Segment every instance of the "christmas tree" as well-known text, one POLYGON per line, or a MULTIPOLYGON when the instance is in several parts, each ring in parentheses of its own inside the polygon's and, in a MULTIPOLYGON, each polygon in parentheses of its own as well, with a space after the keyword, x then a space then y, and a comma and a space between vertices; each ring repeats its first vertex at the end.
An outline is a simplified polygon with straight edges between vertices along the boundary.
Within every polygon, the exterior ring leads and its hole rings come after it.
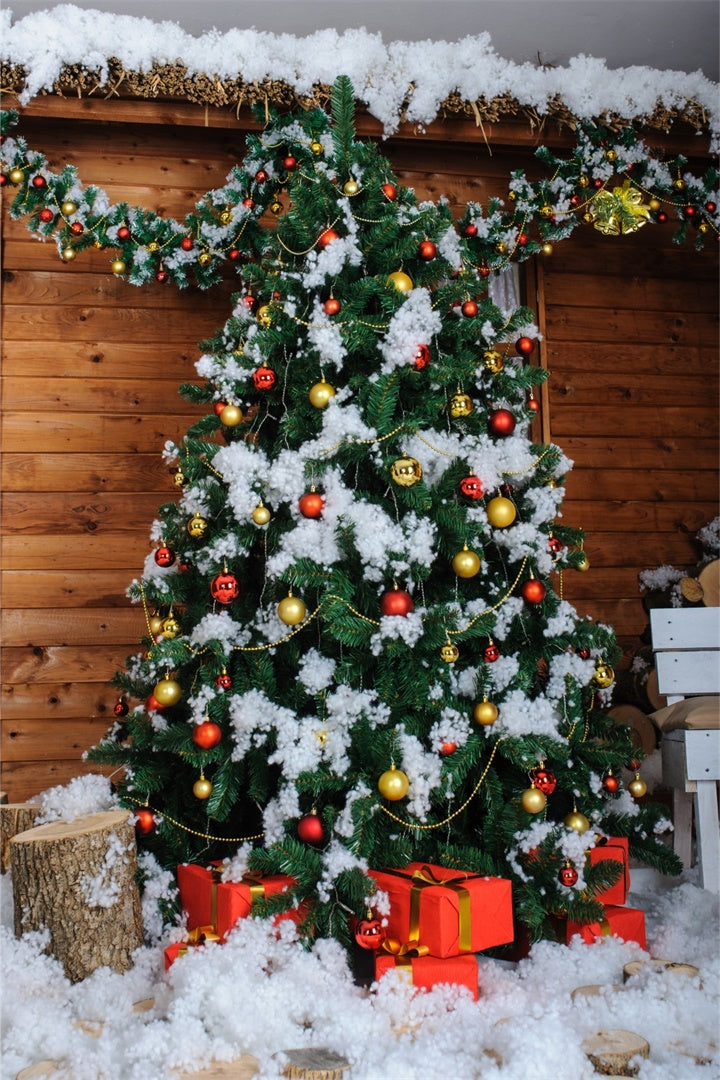
MULTIPOLYGON (((625 786, 622 772, 637 756, 628 733, 606 715, 618 650, 611 629, 580 617, 562 597, 562 573, 587 569, 582 532, 561 522, 563 480, 571 465, 558 446, 533 443, 534 389, 547 374, 532 362, 537 334, 529 308, 500 309, 489 297, 485 214, 473 203, 456 224, 446 203, 421 202, 398 182, 376 144, 355 138, 352 85, 343 77, 334 86, 331 117, 318 109, 287 118, 273 113, 217 196, 214 210, 237 238, 229 256, 240 267, 242 284, 226 324, 204 348, 197 368, 205 383, 181 387, 184 396, 209 408, 180 444, 166 446, 179 496, 161 507, 152 531, 153 549, 129 594, 144 608, 147 630, 142 650, 115 679, 122 692, 111 731, 88 757, 122 769, 115 782, 121 803, 136 810, 141 840, 164 866, 236 855, 256 874, 290 873, 296 887, 260 907, 269 912, 305 901, 299 933, 351 941, 353 921, 374 904, 368 869, 403 866, 415 859, 512 879, 516 916, 534 937, 551 934, 551 916, 563 913, 581 921, 602 916, 595 895, 621 873, 614 861, 589 865, 585 854, 603 833, 629 837, 631 854, 667 872, 678 867, 656 834, 663 809, 637 802, 646 787, 638 775, 625 786)), ((518 204, 515 243, 528 247, 518 204)))

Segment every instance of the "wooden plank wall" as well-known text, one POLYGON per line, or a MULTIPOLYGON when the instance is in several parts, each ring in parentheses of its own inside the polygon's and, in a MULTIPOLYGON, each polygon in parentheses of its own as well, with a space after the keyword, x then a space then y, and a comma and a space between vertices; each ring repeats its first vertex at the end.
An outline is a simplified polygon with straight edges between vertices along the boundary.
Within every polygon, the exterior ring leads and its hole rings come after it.
MULTIPOLYGON (((110 275, 108 253, 89 251, 70 264, 61 264, 54 246, 41 244, 3 214, 3 462, 2 787, 17 801, 84 771, 80 755, 108 727, 115 696, 107 681, 140 641, 143 619, 123 595, 130 579, 140 571, 157 506, 172 497, 172 477, 159 456, 165 440, 183 435, 194 411, 175 394, 178 383, 193 377, 198 343, 227 318, 232 280, 206 294, 155 285, 138 290, 110 275)), ((539 356, 554 372, 544 401, 545 425, 578 465, 569 478, 564 518, 587 529, 592 572, 565 576, 565 593, 582 610, 614 624, 629 654, 645 621, 636 586, 638 570, 664 562, 693 562, 694 554, 687 533, 713 517, 717 475, 716 360, 713 355, 716 257, 674 250, 659 229, 648 228, 636 237, 611 240, 584 229, 528 276, 546 337, 539 356)), ((122 199, 181 218, 201 194, 220 183, 244 149, 243 125, 232 116, 189 106, 43 99, 27 109, 22 128, 31 145, 45 152, 53 169, 72 161, 83 180, 104 186, 113 201, 122 199)), ((521 165, 531 170, 536 135, 521 124, 491 128, 492 155, 474 125, 457 120, 418 136, 406 132, 384 146, 402 180, 422 198, 447 195, 453 208, 505 192, 510 171, 521 165)), ((563 142, 562 134, 545 130, 542 141, 563 142)))

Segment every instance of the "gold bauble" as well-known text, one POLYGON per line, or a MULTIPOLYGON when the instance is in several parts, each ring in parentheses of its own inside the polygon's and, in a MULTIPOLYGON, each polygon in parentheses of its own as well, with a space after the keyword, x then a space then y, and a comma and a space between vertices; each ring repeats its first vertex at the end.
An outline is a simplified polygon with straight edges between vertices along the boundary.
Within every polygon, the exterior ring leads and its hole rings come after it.
POLYGON ((252 511, 252 519, 255 524, 261 526, 267 524, 271 518, 271 511, 261 503, 252 511))
POLYGON ((179 683, 172 679, 166 677, 158 682, 155 687, 153 692, 156 699, 161 705, 167 706, 171 706, 177 703, 180 699, 182 695, 182 689, 179 683))
POLYGON ((277 613, 281 621, 287 625, 293 626, 302 623, 306 616, 307 609, 303 601, 300 598, 293 596, 291 592, 280 602, 277 608, 277 613))
POLYGON ((228 210, 223 210, 220 215, 220 222, 225 225, 229 224, 232 220, 232 213, 228 210))
POLYGON ((208 528, 208 522, 197 511, 187 525, 187 531, 190 536, 197 538, 202 537, 208 528))
POLYGON ((354 196, 359 190, 359 185, 356 180, 350 179, 344 184, 343 189, 344 194, 348 196, 354 196))
POLYGON ((592 679, 593 684, 600 688, 607 688, 613 683, 615 676, 613 668, 609 665, 598 659, 592 679))
POLYGON ((311 152, 316 155, 320 155, 323 151, 323 145, 318 140, 314 140, 310 145, 311 152))
POLYGON ((173 485, 179 488, 183 487, 186 479, 185 475, 179 466, 175 471, 173 475, 173 485))
POLYGON ((174 615, 170 614, 162 621, 162 632, 164 639, 171 640, 177 637, 181 632, 181 626, 180 624, 174 615))
POLYGON ((487 517, 491 525, 498 528, 504 528, 510 525, 515 520, 516 514, 516 508, 513 502, 509 499, 503 496, 496 496, 489 503, 487 507, 487 517))
POLYGON ((63 215, 67 217, 75 213, 77 208, 75 203, 70 200, 66 200, 61 205, 61 210, 63 215))
POLYGON ((400 486, 407 487, 411 487, 421 480, 423 473, 420 463, 414 458, 406 456, 396 460, 391 466, 390 472, 392 480, 400 486))
POLYGON ((575 569, 581 572, 585 572, 589 570, 590 564, 589 560, 585 552, 581 552, 580 558, 575 564, 575 569))
POLYGON ((497 254, 504 255, 507 251, 507 246, 504 241, 498 241, 495 245, 495 250, 497 254))
POLYGON ((18 185, 22 183, 24 178, 24 171, 19 168, 14 168, 9 171, 8 177, 11 183, 15 185, 18 185))
POLYGON ((242 411, 234 404, 229 403, 224 406, 220 413, 220 417, 221 422, 224 426, 231 427, 237 426, 242 422, 243 416, 242 411))
POLYGON ((156 241, 150 241, 147 245, 147 250, 152 253, 156 253, 160 247, 159 243, 156 241))
POLYGON ((674 181, 673 181, 672 185, 675 190, 681 191, 685 189, 686 185, 684 180, 680 176, 674 181))
POLYGON ((440 652, 441 659, 447 663, 454 663, 459 657, 459 649, 449 640, 441 647, 440 652))
POLYGON ((121 259, 116 259, 111 262, 111 269, 113 273, 117 275, 121 275, 125 273, 126 269, 126 263, 121 259))
POLYGON ((412 279, 408 275, 401 271, 396 271, 387 276, 387 284, 393 285, 396 290, 402 293, 407 293, 411 291, 413 287, 412 279))
POLYGON ((481 559, 475 552, 468 549, 466 544, 463 549, 454 556, 452 563, 452 567, 457 576, 463 578, 472 578, 478 573, 481 567, 481 559))
POLYGON ((276 216, 278 216, 283 213, 284 208, 282 203, 277 198, 270 203, 269 208, 270 212, 276 216))
POLYGON ((540 209, 540 214, 544 217, 550 218, 553 214, 553 207, 548 204, 544 204, 540 209))
POLYGON ((589 185, 589 177, 586 175, 580 175, 578 182, 579 186, 586 189, 589 185))
POLYGON ((74 248, 68 246, 63 249, 61 253, 61 259, 65 262, 70 262, 74 260, 76 256, 76 252, 74 248))
POLYGON ((213 784, 202 775, 193 785, 193 793, 196 798, 203 800, 209 798, 213 789, 213 784))
POLYGON ((503 368, 504 362, 501 354, 495 350, 487 350, 483 355, 484 368, 494 375, 499 373, 503 368))
POLYGON ((648 204, 650 211, 656 212, 660 210, 662 205, 659 199, 653 197, 649 200, 648 204))
POLYGON ((707 234, 710 230, 708 223, 703 221, 698 226, 698 232, 702 234, 707 234))
POLYGON ((568 813, 563 820, 566 827, 570 828, 580 834, 584 834, 590 827, 590 822, 586 816, 574 808, 572 812, 568 813))
POLYGON ((534 814, 540 813, 546 806, 547 799, 543 792, 541 791, 532 784, 530 788, 524 790, 521 797, 521 802, 524 810, 529 813, 534 814))
POLYGON ((209 251, 204 251, 199 254, 198 258, 198 262, 200 266, 205 267, 209 265, 212 260, 212 256, 209 251))
POLYGON ((313 385, 309 392, 309 399, 312 405, 318 409, 322 409, 326 407, 331 399, 336 393, 335 389, 323 379, 323 380, 313 385))
POLYGON ((477 704, 473 711, 473 717, 476 722, 484 726, 490 726, 495 723, 499 714, 497 706, 484 698, 483 701, 477 704))
POLYGON ((640 774, 636 772, 633 780, 628 783, 627 788, 633 798, 638 799, 643 797, 647 792, 647 786, 640 776, 640 774))
POLYGON ((163 632, 164 620, 162 616, 154 615, 149 618, 148 623, 150 632, 153 637, 156 637, 163 632))
POLYGON ((617 153, 613 148, 606 150, 605 156, 608 162, 615 162, 617 159, 617 153))
POLYGON ((409 788, 409 781, 407 775, 401 770, 392 765, 390 769, 384 772, 380 777, 378 781, 378 788, 383 797, 390 801, 397 801, 405 797, 409 788))
POLYGON ((466 393, 458 392, 451 398, 449 407, 451 416, 455 418, 465 417, 471 414, 474 408, 472 400, 466 393))
POLYGON ((267 328, 272 325, 272 317, 269 305, 262 305, 257 312, 257 319, 260 325, 267 328))
POLYGON ((546 242, 541 245, 541 251, 543 255, 548 256, 552 255, 554 250, 553 246, 550 242, 546 242))

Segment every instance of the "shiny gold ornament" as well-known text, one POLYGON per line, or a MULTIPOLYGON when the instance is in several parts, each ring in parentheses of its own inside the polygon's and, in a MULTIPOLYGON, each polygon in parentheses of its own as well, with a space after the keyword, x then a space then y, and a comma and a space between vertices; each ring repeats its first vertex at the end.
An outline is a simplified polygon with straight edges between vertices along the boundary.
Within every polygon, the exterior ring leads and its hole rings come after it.
POLYGON ((498 528, 504 528, 509 526, 515 519, 517 511, 513 502, 509 499, 503 496, 496 496, 490 502, 487 507, 487 517, 491 525, 498 528))
POLYGON ((553 245, 549 242, 544 242, 541 246, 541 251, 543 255, 548 256, 552 255, 554 250, 553 245))
POLYGON ((229 403, 224 406, 219 415, 220 420, 223 425, 229 427, 239 426, 243 419, 242 410, 233 404, 229 403))
POLYGON ((396 271, 387 276, 387 284, 393 285, 396 290, 402 293, 407 293, 411 291, 413 287, 412 279, 408 275, 401 271, 396 271))
POLYGON ((148 623, 150 632, 153 637, 159 636, 163 631, 164 621, 162 617, 163 616, 156 615, 149 617, 148 623))
POLYGON ((534 782, 530 788, 524 790, 521 796, 521 803, 525 811, 532 814, 540 813, 546 807, 547 799, 543 792, 536 788, 534 782))
POLYGON ((540 212, 541 216, 548 218, 553 215, 553 208, 550 204, 545 204, 540 208, 540 212))
POLYGON ((211 782, 205 778, 202 772, 200 778, 193 784, 193 793, 196 798, 203 800, 209 798, 213 790, 213 786, 211 782))
POLYGON ((121 275, 125 273, 126 269, 126 263, 121 259, 116 259, 111 262, 111 271, 116 275, 121 275))
POLYGON ((251 516, 254 523, 259 526, 267 524, 271 518, 271 511, 260 502, 254 509, 251 516))
POLYGON ((272 317, 271 310, 269 305, 262 305, 257 312, 257 319, 260 325, 266 328, 272 325, 272 317))
POLYGON ((457 576, 463 578, 470 578, 475 576, 479 571, 481 567, 481 559, 475 552, 468 549, 467 545, 464 545, 463 549, 454 556, 452 563, 452 567, 457 576))
POLYGON ((504 255, 507 251, 507 246, 504 241, 500 241, 495 244, 495 250, 497 254, 504 255))
POLYGON ((277 198, 270 203, 269 208, 270 212, 276 216, 282 215, 284 209, 283 204, 277 198))
POLYGON ((280 602, 277 608, 277 614, 283 623, 293 626, 302 623, 306 616, 307 611, 306 606, 301 599, 292 595, 292 591, 290 590, 287 597, 280 602))
POLYGON ((162 622, 162 633, 164 638, 168 640, 172 640, 178 636, 181 632, 181 626, 178 620, 173 614, 169 614, 162 622))
POLYGON ((685 181, 679 176, 672 184, 673 188, 678 191, 683 191, 686 186, 685 181))
POLYGON ((574 564, 576 569, 581 572, 585 572, 589 570, 590 566, 589 560, 585 552, 582 550, 579 560, 574 564))
POLYGON ((323 153, 323 145, 318 140, 314 140, 310 145, 311 152, 316 155, 319 155, 323 153))
POLYGON ((157 241, 150 241, 147 245, 147 250, 152 253, 159 251, 160 246, 157 241))
POLYGON ((603 689, 607 688, 613 683, 615 676, 613 668, 600 659, 596 663, 594 674, 592 678, 592 683, 596 686, 603 689))
POLYGON ((495 350, 486 350, 483 355, 484 368, 494 375, 498 374, 503 368, 504 362, 501 354, 495 350))
POLYGON ((440 649, 440 655, 442 660, 447 663, 455 663, 459 657, 459 649, 448 639, 446 642, 440 649))
POLYGON ((229 224, 232 220, 232 215, 231 211, 227 210, 222 211, 220 215, 220 222, 225 225, 229 224))
POLYGON ((648 205, 652 212, 656 212, 660 210, 662 205, 659 199, 653 197, 649 200, 648 205))
POLYGON ((583 214, 583 219, 584 223, 589 224, 593 224, 596 220, 596 214, 589 210, 583 214))
POLYGON ((18 168, 14 168, 9 171, 8 177, 11 183, 15 185, 18 185, 22 183, 24 179, 24 173, 23 169, 18 168))
POLYGON ((203 536, 208 528, 208 523, 199 512, 196 512, 187 524, 187 531, 190 536, 195 538, 199 538, 203 536))
POLYGON ((618 156, 616 151, 611 148, 606 151, 605 156, 607 161, 611 163, 615 162, 618 156))
POLYGON ((574 807, 573 811, 567 814, 563 820, 566 827, 570 828, 581 835, 588 831, 590 824, 588 818, 574 807))
POLYGON ((178 682, 167 677, 158 682, 155 687, 153 692, 156 699, 162 706, 171 706, 177 703, 182 697, 182 688, 178 682))
POLYGON ((579 186, 586 189, 589 185, 589 177, 583 174, 579 177, 578 182, 579 186))
POLYGON ((93 242, 93 247, 97 250, 102 250, 103 246, 102 242, 98 239, 96 238, 93 242))
POLYGON ((378 788, 382 796, 390 801, 397 801, 405 797, 409 789, 409 781, 407 776, 403 771, 396 768, 393 763, 390 769, 384 772, 380 777, 378 781, 378 788))
POLYGON ((183 487, 186 479, 185 475, 179 466, 175 471, 173 475, 173 483, 175 487, 181 488, 183 487))
POLYGON ((450 413, 453 418, 459 418, 468 416, 472 413, 474 406, 471 398, 466 394, 458 391, 451 399, 449 405, 450 413))
POLYGON ((351 197, 357 194, 360 188, 358 182, 353 179, 350 179, 344 184, 343 189, 344 194, 351 197))
POLYGON ((484 698, 482 702, 478 703, 473 710, 473 717, 476 722, 484 726, 491 726, 497 720, 499 713, 497 706, 493 703, 484 698))
POLYGON ((710 231, 710 228, 707 222, 703 221, 698 226, 698 232, 704 235, 710 231))
POLYGON ((636 772, 633 780, 629 782, 627 786, 629 791, 633 798, 638 799, 642 798, 647 792, 647 786, 640 776, 639 772, 636 772))
POLYGON ((412 457, 404 456, 393 462, 390 469, 391 478, 398 485, 404 487, 411 487, 420 481, 423 475, 423 471, 419 461, 412 457))
POLYGON ((75 213, 77 207, 75 203, 71 200, 66 200, 61 205, 61 211, 64 216, 68 217, 75 213))
POLYGON ((508 191, 508 197, 509 201, 516 201, 517 197, 517 193, 513 190, 512 189, 508 191))
POLYGON ((76 252, 74 248, 68 246, 62 250, 61 255, 62 261, 66 262, 70 262, 74 260, 76 256, 76 252))
POLYGON ((328 736, 326 729, 322 729, 315 732, 315 736, 317 741, 320 746, 326 745, 328 736))
POLYGON ((621 186, 614 187, 612 191, 604 190, 598 193, 593 200, 593 209, 597 219, 593 226, 604 235, 616 235, 632 233, 641 228, 651 216, 650 207, 642 202, 642 194, 627 178, 621 186))
POLYGON ((322 409, 326 407, 331 399, 336 393, 335 389, 323 379, 323 380, 313 385, 309 392, 309 399, 312 405, 318 409, 322 409))
POLYGON ((205 267, 211 263, 212 259, 212 255, 208 251, 204 251, 199 254, 198 258, 198 262, 200 266, 205 267))

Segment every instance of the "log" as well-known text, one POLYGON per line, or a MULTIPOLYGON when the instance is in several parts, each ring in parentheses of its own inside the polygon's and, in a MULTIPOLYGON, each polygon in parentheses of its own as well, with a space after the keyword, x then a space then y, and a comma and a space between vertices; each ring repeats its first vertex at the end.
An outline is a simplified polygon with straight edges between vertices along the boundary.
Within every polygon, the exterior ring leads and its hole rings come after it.
POLYGON ((351 1066, 347 1059, 326 1048, 320 1047, 313 1048, 302 1048, 288 1050, 283 1053, 289 1059, 283 1070, 283 1075, 293 1080, 342 1080, 342 1073, 351 1066))
POLYGON ((655 727, 649 717, 638 708, 632 705, 620 704, 608 709, 608 714, 616 725, 625 725, 629 727, 633 746, 649 755, 655 750, 657 738, 655 727))
POLYGON ((10 840, 16 835, 33 827, 34 821, 40 809, 39 805, 28 802, 8 803, 0 806, 0 873, 6 873, 10 868, 10 840))
POLYGON ((584 999, 588 997, 602 996, 624 990, 624 986, 604 984, 588 984, 577 987, 571 991, 571 999, 573 1002, 584 999))
POLYGON ((631 977, 647 973, 668 972, 672 974, 690 978, 699 976, 699 968, 694 965, 655 958, 647 961, 630 961, 623 966, 623 981, 627 982, 631 977))
POLYGON ((582 1044, 583 1050, 597 1072, 602 1075, 635 1076, 639 1071, 639 1063, 633 1059, 649 1057, 650 1049, 649 1042, 635 1033, 621 1029, 607 1029, 585 1039, 582 1044))
POLYGON ((131 953, 143 943, 143 929, 139 894, 136 882, 137 856, 134 828, 128 811, 120 810, 89 815, 71 822, 57 821, 17 834, 11 841, 15 935, 19 936, 28 931, 47 927, 50 932, 49 950, 61 963, 69 980, 77 982, 99 967, 107 966, 118 972, 126 972, 132 965, 131 953))
POLYGON ((222 1062, 212 1061, 208 1066, 203 1066, 197 1071, 185 1070, 177 1074, 179 1080, 249 1080, 258 1074, 259 1062, 253 1055, 244 1054, 230 1062, 222 1062))
POLYGON ((45 1059, 25 1067, 16 1074, 16 1080, 39 1080, 39 1078, 50 1078, 57 1075, 64 1062, 56 1060, 45 1059))

